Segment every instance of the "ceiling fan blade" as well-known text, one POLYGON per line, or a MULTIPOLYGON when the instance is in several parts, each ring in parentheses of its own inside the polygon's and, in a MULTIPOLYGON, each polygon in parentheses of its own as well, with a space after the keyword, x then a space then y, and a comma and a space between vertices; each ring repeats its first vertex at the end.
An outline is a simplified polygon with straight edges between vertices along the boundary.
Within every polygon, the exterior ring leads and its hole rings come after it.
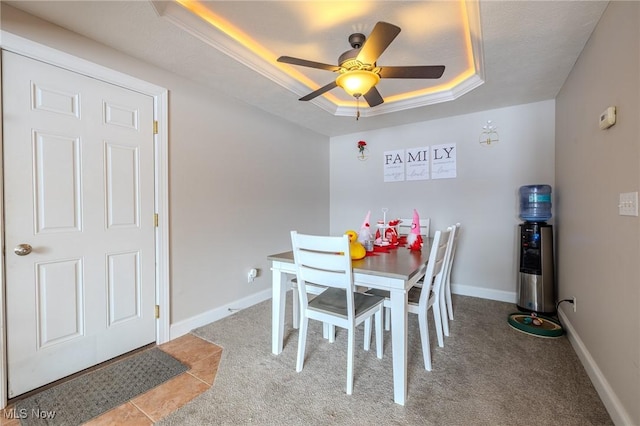
POLYGON ((313 68, 321 69, 331 71, 337 71, 341 68, 338 66, 300 59, 287 56, 282 56, 277 59, 278 63, 279 62, 308 67, 313 68))
POLYGON ((301 101, 308 101, 334 88, 338 86, 337 85, 335 81, 332 81, 332 82, 318 89, 299 99, 301 101))
POLYGON ((379 21, 374 27, 372 31, 365 41, 356 59, 365 64, 373 65, 384 51, 401 31, 399 27, 385 22, 379 21))
POLYGON ((435 66, 387 66, 381 67, 379 74, 381 78, 388 78, 421 79, 419 78, 435 79, 440 78, 444 72, 446 66, 440 65, 435 66))
POLYGON ((383 103, 384 101, 381 95, 375 86, 374 85, 364 96, 364 97, 370 107, 373 107, 383 103))

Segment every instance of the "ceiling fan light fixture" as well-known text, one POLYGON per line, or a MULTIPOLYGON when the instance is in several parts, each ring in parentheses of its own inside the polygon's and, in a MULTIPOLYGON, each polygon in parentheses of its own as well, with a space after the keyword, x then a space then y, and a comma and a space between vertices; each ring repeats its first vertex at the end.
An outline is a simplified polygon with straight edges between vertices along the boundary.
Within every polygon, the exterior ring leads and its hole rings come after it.
MULTIPOLYGON (((378 106, 384 102, 382 96, 375 86, 382 78, 405 79, 427 78, 431 79, 440 78, 444 72, 445 66, 441 65, 433 66, 390 66, 380 67, 376 65, 378 59, 400 32, 400 27, 379 20, 367 38, 361 33, 352 34, 349 39, 352 49, 343 53, 339 58, 338 65, 334 65, 286 56, 279 57, 276 61, 290 64, 330 71, 337 73, 337 78, 329 83, 300 98, 299 101, 308 101, 329 91, 339 86, 358 101, 362 96, 370 107, 378 106)), ((358 103, 356 103, 357 114, 359 112, 358 103)))
POLYGON ((380 76, 374 72, 366 70, 352 70, 340 74, 336 79, 336 84, 345 90, 349 95, 357 98, 365 94, 380 81, 380 76))

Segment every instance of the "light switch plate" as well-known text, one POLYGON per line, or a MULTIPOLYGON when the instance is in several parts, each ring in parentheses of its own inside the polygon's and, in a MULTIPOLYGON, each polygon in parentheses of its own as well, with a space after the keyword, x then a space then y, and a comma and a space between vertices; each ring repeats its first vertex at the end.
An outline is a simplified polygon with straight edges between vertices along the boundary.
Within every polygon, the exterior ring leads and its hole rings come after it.
POLYGON ((638 192, 630 192, 628 193, 620 193, 619 198, 619 215, 634 216, 638 216, 638 192))

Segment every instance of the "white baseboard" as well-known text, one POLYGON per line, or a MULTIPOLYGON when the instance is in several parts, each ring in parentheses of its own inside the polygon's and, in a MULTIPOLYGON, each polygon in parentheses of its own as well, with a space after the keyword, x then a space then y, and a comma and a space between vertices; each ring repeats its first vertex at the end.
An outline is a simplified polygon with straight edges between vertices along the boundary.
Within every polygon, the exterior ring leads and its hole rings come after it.
POLYGON ((511 303, 516 303, 517 297, 516 292, 511 292, 500 290, 476 287, 452 283, 451 290, 453 294, 468 296, 511 303))
POLYGON ((216 321, 226 317, 241 310, 259 303, 272 297, 272 290, 269 288, 221 307, 211 310, 171 325, 170 328, 170 341, 188 333, 194 329, 216 321))
POLYGON ((613 421, 617 425, 630 425, 634 424, 630 416, 609 384, 604 375, 571 324, 569 318, 565 315, 563 311, 559 310, 558 315, 561 321, 563 327, 574 350, 578 356, 613 421))

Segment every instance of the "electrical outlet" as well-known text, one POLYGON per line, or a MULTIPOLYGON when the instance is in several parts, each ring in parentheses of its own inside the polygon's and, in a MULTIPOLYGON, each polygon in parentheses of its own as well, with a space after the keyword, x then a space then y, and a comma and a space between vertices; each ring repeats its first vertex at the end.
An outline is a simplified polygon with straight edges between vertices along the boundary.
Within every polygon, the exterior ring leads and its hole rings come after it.
POLYGON ((573 300, 573 312, 575 313, 577 311, 576 298, 574 295, 573 300))
POLYGON ((248 272, 247 278, 248 282, 248 283, 252 283, 257 276, 257 269, 253 268, 248 272))

